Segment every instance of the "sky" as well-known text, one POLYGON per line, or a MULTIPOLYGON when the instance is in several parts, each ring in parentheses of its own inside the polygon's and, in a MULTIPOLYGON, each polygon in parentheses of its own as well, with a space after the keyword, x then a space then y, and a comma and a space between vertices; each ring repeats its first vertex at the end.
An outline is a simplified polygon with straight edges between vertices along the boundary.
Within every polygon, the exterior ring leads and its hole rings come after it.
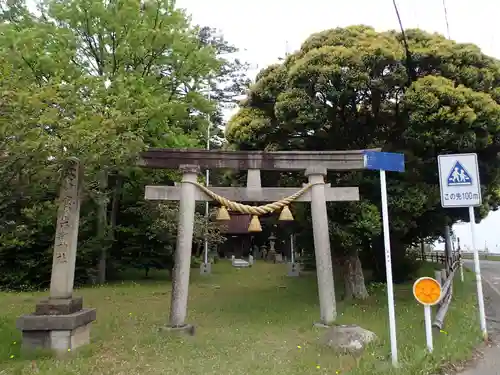
MULTIPOLYGON (((277 61, 287 53, 298 49, 303 41, 312 33, 331 28, 360 24, 369 25, 380 31, 400 28, 391 0, 310 0, 306 1, 274 0, 235 1, 225 0, 177 0, 177 5, 191 14, 194 23, 215 28, 221 31, 226 39, 241 50, 239 57, 251 64, 252 68, 249 73, 251 79, 261 69, 277 61)), ((443 0, 398 0, 397 2, 404 29, 417 27, 430 32, 437 32, 458 41, 477 44, 486 54, 500 58, 500 36, 498 36, 498 14, 500 14, 500 0, 446 0, 448 27, 446 21, 443 0)), ((478 248, 500 253, 500 211, 493 212, 476 227, 476 244, 478 248)), ((452 228, 464 247, 472 248, 470 225, 458 224, 452 228)))

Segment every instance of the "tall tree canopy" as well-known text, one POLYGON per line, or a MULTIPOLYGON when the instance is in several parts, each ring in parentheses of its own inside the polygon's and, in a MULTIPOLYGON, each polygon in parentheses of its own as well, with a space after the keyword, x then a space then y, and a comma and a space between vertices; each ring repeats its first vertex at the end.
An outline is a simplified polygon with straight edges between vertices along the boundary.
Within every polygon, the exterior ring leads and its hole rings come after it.
POLYGON ((93 269, 99 257, 99 281, 105 281, 106 260, 114 248, 121 250, 126 242, 126 249, 139 249, 144 259, 144 249, 170 249, 174 234, 172 228, 155 240, 150 232, 146 239, 138 228, 155 227, 153 220, 164 222, 166 205, 161 210, 141 202, 144 185, 157 181, 170 181, 176 175, 166 172, 143 172, 134 166, 139 151, 147 147, 195 147, 206 143, 207 116, 211 115, 216 124, 221 121, 221 108, 208 99, 208 92, 219 102, 229 102, 244 82, 244 66, 231 55, 236 50, 210 28, 192 25, 186 12, 176 7, 173 0, 142 1, 138 0, 47 0, 36 2, 37 10, 32 11, 23 0, 0 2, 0 154, 2 158, 0 169, 0 240, 0 273, 17 285, 23 282, 24 275, 14 279, 10 274, 20 269, 30 272, 19 252, 27 252, 26 257, 34 261, 32 254, 38 254, 36 261, 48 268, 54 221, 54 199, 57 194, 58 172, 65 157, 79 157, 85 168, 85 194, 80 232, 82 263, 86 248, 91 248, 86 269, 93 269), (133 241, 146 243, 132 247, 133 241), (131 212, 143 213, 135 218, 131 212))
MULTIPOLYGON (((442 233, 444 225, 466 217, 466 212, 459 209, 445 211, 440 207, 436 160, 439 153, 477 152, 479 156, 484 202, 480 215, 497 208, 500 201, 498 190, 500 179, 500 62, 485 55, 474 45, 457 43, 437 34, 429 34, 420 30, 406 30, 409 51, 405 51, 402 34, 394 31, 378 32, 366 25, 328 30, 311 35, 296 52, 288 56, 284 62, 264 69, 258 75, 239 111, 230 121, 225 131, 230 147, 242 149, 344 150, 380 147, 385 151, 405 152, 407 171, 401 175, 390 175, 389 191, 392 234, 396 259, 403 254, 407 246, 422 239, 436 238, 442 233)), ((377 176, 373 172, 334 174, 329 176, 331 183, 344 185, 355 184, 360 186, 362 203, 332 204, 329 210, 334 252, 355 254, 358 249, 379 249, 375 253, 380 255, 380 226, 376 208, 380 200, 377 176)))

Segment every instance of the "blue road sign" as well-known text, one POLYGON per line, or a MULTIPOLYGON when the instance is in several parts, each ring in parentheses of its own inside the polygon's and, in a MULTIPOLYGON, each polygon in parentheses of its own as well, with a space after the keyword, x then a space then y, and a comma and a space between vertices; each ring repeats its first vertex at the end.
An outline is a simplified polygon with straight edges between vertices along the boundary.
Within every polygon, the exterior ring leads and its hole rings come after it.
POLYGON ((372 151, 364 151, 364 165, 366 169, 375 170, 379 170, 399 172, 404 172, 405 168, 404 157, 404 153, 395 153, 372 151))
POLYGON ((458 160, 453 167, 449 173, 447 179, 447 185, 451 187, 452 186, 465 186, 472 185, 473 183, 471 176, 458 160))

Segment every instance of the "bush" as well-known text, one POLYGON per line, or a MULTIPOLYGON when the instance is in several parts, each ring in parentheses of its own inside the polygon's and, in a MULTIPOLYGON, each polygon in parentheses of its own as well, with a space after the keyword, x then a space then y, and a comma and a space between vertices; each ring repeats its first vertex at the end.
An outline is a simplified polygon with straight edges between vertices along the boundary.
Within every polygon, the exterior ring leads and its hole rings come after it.
POLYGON ((50 283, 50 275, 52 260, 52 249, 54 238, 55 212, 55 205, 51 202, 41 202, 30 207, 24 202, 20 202, 21 207, 17 207, 17 215, 11 220, 4 221, 0 233, 0 289, 7 290, 18 290, 27 291, 47 287, 50 283), (23 203, 27 206, 22 207, 23 203))
POLYGON ((193 256, 191 258, 191 268, 199 268, 201 266, 202 262, 202 260, 200 258, 193 256))
POLYGON ((302 263, 303 270, 315 270, 316 268, 316 264, 314 252, 307 252, 307 253, 303 255, 300 259, 301 265, 302 263))
POLYGON ((417 258, 410 254, 408 254, 400 260, 399 260, 396 267, 393 267, 393 279, 395 283, 401 283, 412 280, 416 277, 418 270, 420 269, 421 263, 417 258))

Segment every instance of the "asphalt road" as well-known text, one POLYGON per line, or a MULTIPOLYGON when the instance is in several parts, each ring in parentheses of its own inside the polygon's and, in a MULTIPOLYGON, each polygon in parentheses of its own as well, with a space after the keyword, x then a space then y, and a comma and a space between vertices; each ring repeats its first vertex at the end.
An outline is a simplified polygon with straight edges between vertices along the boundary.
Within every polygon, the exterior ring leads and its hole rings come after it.
MULTIPOLYGON (((479 359, 473 366, 460 373, 462 375, 500 375, 500 261, 481 261, 480 264, 483 281, 483 289, 485 297, 485 306, 489 336, 493 344, 483 350, 483 358, 479 359)), ((463 263, 472 270, 474 269, 473 262, 468 260, 463 263)))

